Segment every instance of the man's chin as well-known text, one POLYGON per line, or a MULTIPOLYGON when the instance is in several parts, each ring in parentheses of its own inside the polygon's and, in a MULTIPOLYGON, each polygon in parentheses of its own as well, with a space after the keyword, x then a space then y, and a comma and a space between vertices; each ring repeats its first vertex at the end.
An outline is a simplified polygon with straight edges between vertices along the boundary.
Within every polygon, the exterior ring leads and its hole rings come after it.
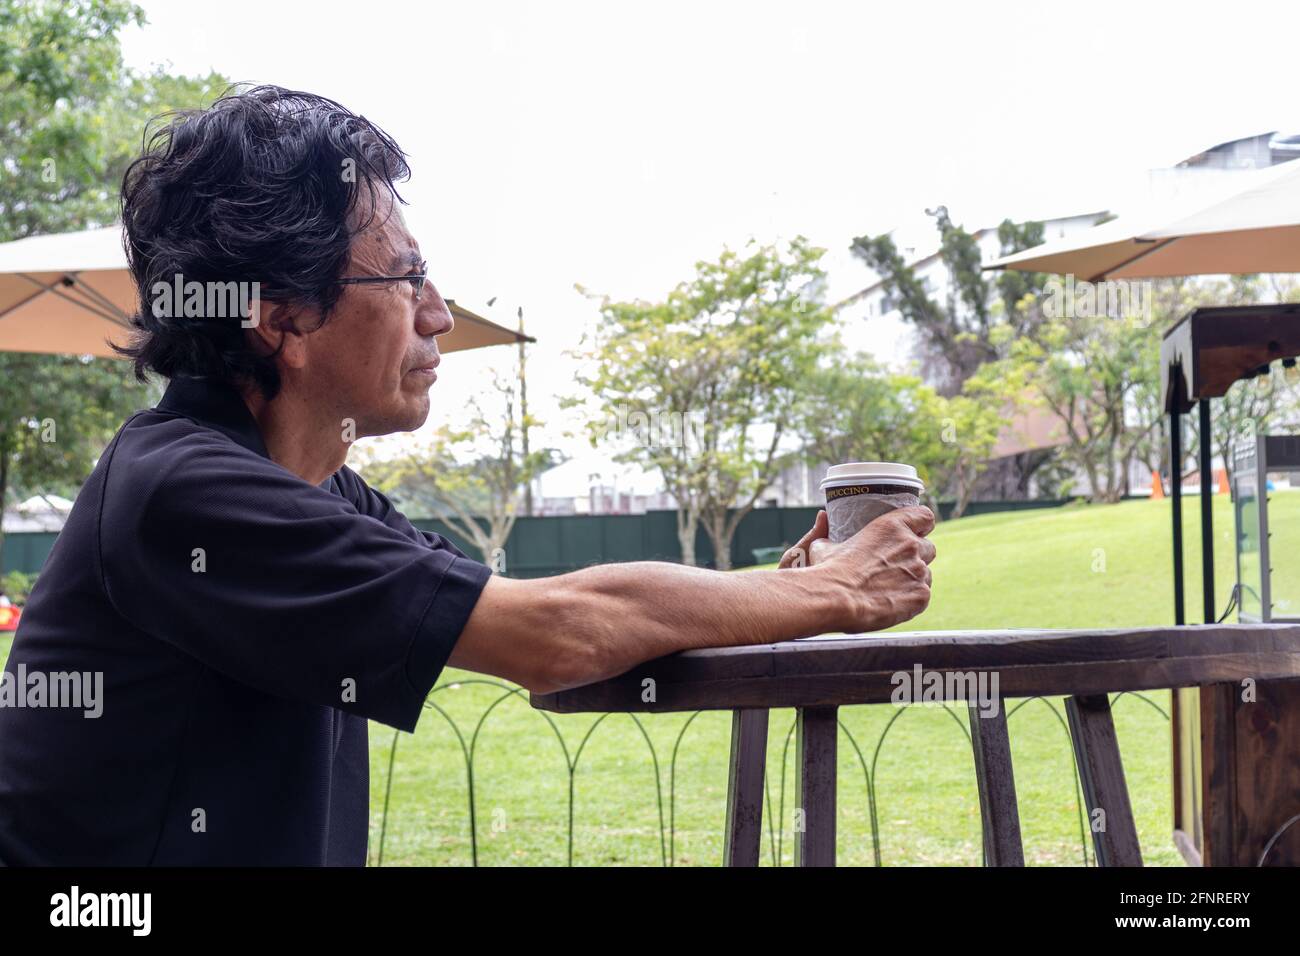
POLYGON ((402 424, 398 427, 394 428, 393 431, 415 431, 425 423, 429 415, 431 406, 428 393, 420 395, 417 400, 407 403, 407 408, 402 418, 402 424))
POLYGON ((373 430, 367 430, 366 434, 375 436, 414 431, 418 429, 427 421, 431 408, 430 398, 426 392, 413 393, 405 390, 389 407, 369 417, 369 423, 373 426, 373 430))

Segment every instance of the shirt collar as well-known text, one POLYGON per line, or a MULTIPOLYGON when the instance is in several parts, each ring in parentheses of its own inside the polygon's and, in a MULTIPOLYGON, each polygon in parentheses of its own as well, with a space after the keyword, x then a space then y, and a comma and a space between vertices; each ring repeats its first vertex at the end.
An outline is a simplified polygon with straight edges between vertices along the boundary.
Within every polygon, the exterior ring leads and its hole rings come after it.
POLYGON ((216 379, 176 376, 170 382, 156 410, 175 414, 220 432, 242 446, 266 458, 270 457, 257 424, 239 392, 234 386, 216 379))

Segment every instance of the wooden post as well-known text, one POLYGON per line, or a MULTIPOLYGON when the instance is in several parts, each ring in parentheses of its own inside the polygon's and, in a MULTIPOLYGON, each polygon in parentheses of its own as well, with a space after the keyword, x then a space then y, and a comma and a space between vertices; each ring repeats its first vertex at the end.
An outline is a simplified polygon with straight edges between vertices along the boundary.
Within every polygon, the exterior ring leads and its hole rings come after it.
POLYGON ((726 827, 724 837, 724 866, 755 867, 759 865, 762 829, 763 795, 769 712, 765 709, 735 709, 733 714, 728 785, 726 827))
POLYGON ((978 704, 968 704, 968 711, 988 866, 1023 866, 1024 862, 1011 756, 1003 701, 998 700, 996 713, 982 717, 978 704))
POLYGON ((837 707, 806 707, 797 710, 797 811, 801 816, 795 831, 795 862, 797 866, 820 867, 834 866, 836 861, 837 707))
POLYGON ((1067 697, 1066 710, 1098 866, 1143 866, 1142 859, 1108 698, 1105 694, 1067 697), (1099 809, 1103 813, 1099 819, 1094 816, 1099 809))

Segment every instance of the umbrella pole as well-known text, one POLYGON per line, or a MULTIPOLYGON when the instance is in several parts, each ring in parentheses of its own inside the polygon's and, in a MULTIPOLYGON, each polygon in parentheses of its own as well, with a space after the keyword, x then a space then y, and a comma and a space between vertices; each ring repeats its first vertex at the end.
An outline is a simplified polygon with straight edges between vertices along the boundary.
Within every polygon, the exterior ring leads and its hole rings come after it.
POLYGON ((1174 599, 1175 624, 1179 626, 1185 624, 1182 522, 1181 467, 1182 457, 1182 446, 1181 413, 1175 408, 1170 414, 1170 433, 1171 455, 1170 467, 1171 483, 1174 599))
POLYGON ((1199 402, 1200 432, 1201 516, 1204 623, 1211 624, 1216 622, 1216 609, 1214 579, 1214 550, 1212 513, 1213 491, 1211 414, 1208 398, 1201 398, 1199 402))
MULTIPOLYGON (((1183 539, 1182 530, 1182 415, 1178 407, 1181 396, 1175 394, 1169 420, 1170 430, 1170 460, 1171 490, 1174 603, 1175 625, 1180 626, 1185 624, 1183 539)), ((1195 821, 1183 819, 1183 807, 1181 799, 1182 780, 1184 772, 1181 750, 1182 724, 1181 691, 1175 688, 1171 693, 1171 768, 1174 840, 1177 845, 1179 833, 1195 833, 1195 821)))

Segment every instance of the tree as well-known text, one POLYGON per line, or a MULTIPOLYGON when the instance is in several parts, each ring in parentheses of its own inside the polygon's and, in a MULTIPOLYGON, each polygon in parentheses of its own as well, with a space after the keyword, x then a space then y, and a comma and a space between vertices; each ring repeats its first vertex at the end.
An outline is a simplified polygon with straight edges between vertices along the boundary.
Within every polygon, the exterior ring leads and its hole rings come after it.
MULTIPOLYGON (((144 23, 141 9, 119 0, 74 0, 62 3, 10 2, 0 5, 0 241, 106 225, 116 219, 119 183, 126 165, 138 150, 146 117, 160 110, 199 106, 227 84, 216 73, 202 79, 167 76, 164 72, 136 73, 123 67, 117 32, 127 25, 144 23)), ((0 353, 0 510, 14 497, 39 491, 72 493, 89 472, 104 443, 128 413, 143 404, 147 392, 134 379, 127 363, 102 358, 0 353)))
MULTIPOLYGON (((902 318, 918 330, 926 370, 934 377, 941 395, 959 394, 963 385, 983 364, 1003 357, 995 331, 999 324, 1009 324, 1016 335, 1033 335, 1042 315, 1027 304, 1026 297, 1041 287, 1043 277, 1036 273, 1005 272, 992 284, 981 271, 982 257, 976 237, 952 222, 946 206, 926 211, 934 218, 940 238, 939 256, 949 275, 948 294, 945 302, 936 301, 898 250, 889 234, 854 238, 849 250, 880 276, 885 293, 896 300, 902 318), (1000 314, 992 307, 999 299, 1002 306, 1000 314)), ((1016 224, 1006 219, 997 229, 1003 256, 1042 243, 1042 223, 1016 224)))
POLYGON ((0 6, 0 205, 0 241, 105 225, 117 219, 119 187, 124 170, 140 149, 147 120, 165 111, 203 106, 230 84, 217 73, 202 78, 174 77, 159 69, 144 74, 124 67, 117 32, 129 25, 144 25, 143 10, 122 0, 69 0, 60 4, 12 0, 0 6))
MULTIPOLYGON (((922 368, 943 396, 957 397, 984 364, 1007 358, 1006 342, 1018 337, 1034 338, 1044 320, 1037 298, 1046 277, 1042 274, 1005 270, 992 282, 982 273, 982 254, 976 237, 952 222, 946 206, 926 211, 934 218, 940 239, 939 256, 950 278, 945 302, 936 300, 897 249, 889 234, 854 238, 850 251, 881 277, 885 293, 894 299, 904 320, 917 329, 922 368)), ((1016 494, 1026 495, 1033 475, 1051 462, 1054 454, 1051 449, 1033 449, 1007 458, 993 475, 995 486, 1007 486, 1016 494)), ((1007 255, 1043 243, 1043 225, 1037 222, 1015 223, 1006 218, 998 227, 1000 254, 1007 255)), ((983 462, 975 472, 969 464, 952 472, 962 489, 952 488, 958 501, 968 500, 975 488, 966 486, 987 466, 983 462)), ((1023 396, 1007 393, 999 397, 1007 413, 1023 406, 1023 396)))
POLYGON ((1061 449, 1063 459, 1087 477, 1092 501, 1116 502, 1126 490, 1128 467, 1144 442, 1159 427, 1160 417, 1154 396, 1158 386, 1159 328, 1143 315, 1083 315, 1073 311, 1064 316, 1046 319, 1035 337, 1011 337, 1009 357, 982 368, 977 383, 991 394, 1026 395, 1031 403, 1048 409, 1068 439, 1061 449))
POLYGON ((600 323, 585 354, 592 371, 581 378, 599 406, 590 424, 593 444, 608 442, 617 447, 617 459, 658 471, 678 504, 677 531, 685 563, 695 564, 695 533, 702 524, 713 545, 717 568, 730 568, 730 545, 736 527, 794 454, 786 441, 806 390, 806 381, 826 347, 821 334, 833 319, 821 299, 824 274, 819 264, 824 252, 799 236, 782 247, 749 243, 742 254, 726 249, 716 262, 698 262, 695 277, 675 288, 662 303, 602 301, 600 323))
MULTIPOLYGON (((1159 350, 1162 330, 1200 305, 1249 305, 1264 297, 1280 299, 1300 295, 1292 283, 1274 281, 1267 297, 1259 277, 1235 276, 1224 282, 1181 277, 1147 283, 1144 298, 1149 307, 1126 314, 1046 315, 1034 339, 1015 340, 1010 357, 981 371, 980 378, 992 388, 1026 390, 1059 421, 1067 440, 1061 454, 1066 463, 1088 477, 1093 501, 1115 501, 1130 491, 1129 477, 1135 464, 1141 463, 1157 477, 1163 472, 1167 444, 1166 417, 1160 401, 1159 350)), ((1273 425, 1295 416, 1297 390, 1267 377, 1237 383, 1215 405, 1213 447, 1228 470, 1241 443, 1273 425)), ((1179 478, 1198 468, 1199 438, 1194 428, 1187 431, 1183 460, 1176 465, 1179 478)))
POLYGON ((936 397, 931 415, 940 425, 938 444, 931 446, 933 455, 928 461, 935 489, 948 488, 953 497, 952 518, 962 517, 976 490, 976 479, 986 469, 1003 424, 1002 409, 970 394, 963 394, 947 397, 936 397))
MULTIPOLYGON (((377 442, 361 464, 367 479, 405 508, 419 507, 424 514, 442 519, 481 552, 484 561, 500 572, 507 571, 504 549, 519 513, 524 488, 543 471, 559 463, 556 453, 549 449, 525 452, 521 443, 523 419, 517 412, 516 387, 495 377, 493 385, 498 407, 485 409, 481 396, 470 399, 471 416, 465 427, 440 426, 426 441, 377 442)), ((531 420, 530 428, 542 424, 531 420)))
POLYGON ((953 516, 960 517, 969 502, 976 476, 980 473, 995 442, 1002 420, 995 407, 966 395, 943 397, 915 376, 889 374, 868 355, 859 353, 822 366, 810 376, 806 412, 800 423, 800 432, 806 439, 806 457, 815 463, 874 460, 900 461, 916 466, 934 504, 941 493, 950 488, 955 497, 953 516))

